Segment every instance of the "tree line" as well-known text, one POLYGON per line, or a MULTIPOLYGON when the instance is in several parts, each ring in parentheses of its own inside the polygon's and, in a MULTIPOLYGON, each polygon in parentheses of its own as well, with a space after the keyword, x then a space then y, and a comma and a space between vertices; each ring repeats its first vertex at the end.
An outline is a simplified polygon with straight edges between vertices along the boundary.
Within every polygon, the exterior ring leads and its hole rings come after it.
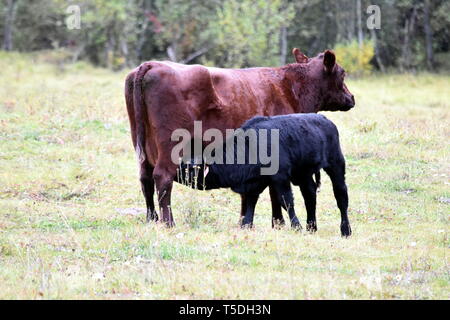
POLYGON ((329 48, 343 52, 338 57, 346 65, 353 66, 356 73, 377 69, 383 72, 390 70, 409 71, 448 69, 450 10, 450 1, 442 0, 272 0, 99 0, 1 0, 0 5, 0 41, 3 50, 29 51, 56 49, 66 52, 66 60, 87 60, 97 65, 113 69, 129 68, 149 59, 166 59, 183 63, 197 63, 221 67, 275 66, 293 62, 290 49, 297 47, 310 56, 329 48), (367 20, 375 13, 366 11, 368 7, 374 5, 380 7, 379 28, 367 28, 367 20), (79 8, 79 27, 69 28, 68 21, 78 12, 69 10, 70 5, 79 8))

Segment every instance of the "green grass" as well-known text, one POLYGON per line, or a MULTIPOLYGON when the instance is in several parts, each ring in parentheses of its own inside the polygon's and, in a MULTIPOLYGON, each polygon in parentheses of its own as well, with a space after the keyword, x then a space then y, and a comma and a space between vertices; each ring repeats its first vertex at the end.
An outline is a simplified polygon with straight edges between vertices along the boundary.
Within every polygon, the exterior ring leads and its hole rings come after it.
MULTIPOLYGON (((343 149, 348 164, 347 177, 350 200, 349 214, 354 234, 350 239, 342 239, 339 234, 340 219, 328 177, 324 176, 322 190, 318 197, 318 232, 314 234, 296 232, 287 228, 272 231, 269 194, 265 191, 258 204, 253 231, 238 228, 239 196, 228 190, 209 192, 194 191, 179 185, 174 186, 173 207, 177 227, 169 230, 160 225, 144 224, 144 215, 123 214, 123 209, 144 207, 137 174, 137 162, 132 148, 123 94, 125 72, 115 73, 81 64, 57 66, 42 62, 35 56, 0 53, 0 203, 0 298, 53 299, 103 298, 200 299, 450 299, 449 247, 450 149, 450 77, 446 75, 387 75, 347 81, 348 86, 356 96, 357 107, 348 113, 326 113, 339 127, 343 149)), ((300 193, 296 187, 295 195, 298 214, 305 226, 306 215, 300 193)))

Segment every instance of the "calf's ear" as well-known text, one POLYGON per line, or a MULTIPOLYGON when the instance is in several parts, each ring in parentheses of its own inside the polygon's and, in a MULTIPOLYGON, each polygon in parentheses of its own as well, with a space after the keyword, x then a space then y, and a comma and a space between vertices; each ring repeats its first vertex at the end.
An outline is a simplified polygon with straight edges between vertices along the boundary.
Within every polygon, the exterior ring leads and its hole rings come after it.
POLYGON ((295 58, 297 63, 307 63, 309 60, 310 59, 297 48, 294 48, 292 52, 295 58))
POLYGON ((335 55, 332 51, 328 50, 326 50, 324 54, 324 58, 323 61, 325 68, 325 70, 329 73, 331 73, 332 72, 334 68, 336 63, 336 59, 335 55))

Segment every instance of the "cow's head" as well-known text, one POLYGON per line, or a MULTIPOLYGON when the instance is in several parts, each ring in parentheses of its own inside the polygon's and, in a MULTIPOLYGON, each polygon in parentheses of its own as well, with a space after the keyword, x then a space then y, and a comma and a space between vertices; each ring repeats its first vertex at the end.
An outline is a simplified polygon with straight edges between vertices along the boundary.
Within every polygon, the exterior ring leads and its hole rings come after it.
POLYGON ((301 53, 299 49, 295 48, 293 54, 298 64, 302 64, 302 74, 297 76, 298 81, 297 92, 300 103, 308 109, 307 112, 330 111, 347 111, 355 106, 355 100, 353 94, 349 91, 344 82, 345 72, 343 68, 336 63, 336 56, 332 51, 328 50, 313 58, 308 58, 305 54, 301 53))

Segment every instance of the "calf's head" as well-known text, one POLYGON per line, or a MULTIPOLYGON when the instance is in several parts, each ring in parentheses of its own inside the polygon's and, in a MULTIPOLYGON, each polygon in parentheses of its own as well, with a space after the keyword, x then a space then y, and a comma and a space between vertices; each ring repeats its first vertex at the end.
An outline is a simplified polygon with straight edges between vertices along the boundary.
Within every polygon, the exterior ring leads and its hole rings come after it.
POLYGON ((216 181, 217 180, 214 173, 209 173, 210 167, 206 164, 202 164, 188 163, 182 162, 177 170, 177 175, 175 180, 179 183, 194 189, 203 190, 208 190, 218 188, 216 181))
POLYGON ((336 56, 332 51, 328 50, 313 58, 309 58, 296 48, 292 51, 295 58, 300 67, 294 76, 295 80, 294 90, 297 94, 301 105, 308 109, 310 109, 305 112, 331 111, 347 111, 355 106, 355 100, 353 94, 349 91, 344 82, 345 75, 345 71, 340 65, 336 63, 336 56))

